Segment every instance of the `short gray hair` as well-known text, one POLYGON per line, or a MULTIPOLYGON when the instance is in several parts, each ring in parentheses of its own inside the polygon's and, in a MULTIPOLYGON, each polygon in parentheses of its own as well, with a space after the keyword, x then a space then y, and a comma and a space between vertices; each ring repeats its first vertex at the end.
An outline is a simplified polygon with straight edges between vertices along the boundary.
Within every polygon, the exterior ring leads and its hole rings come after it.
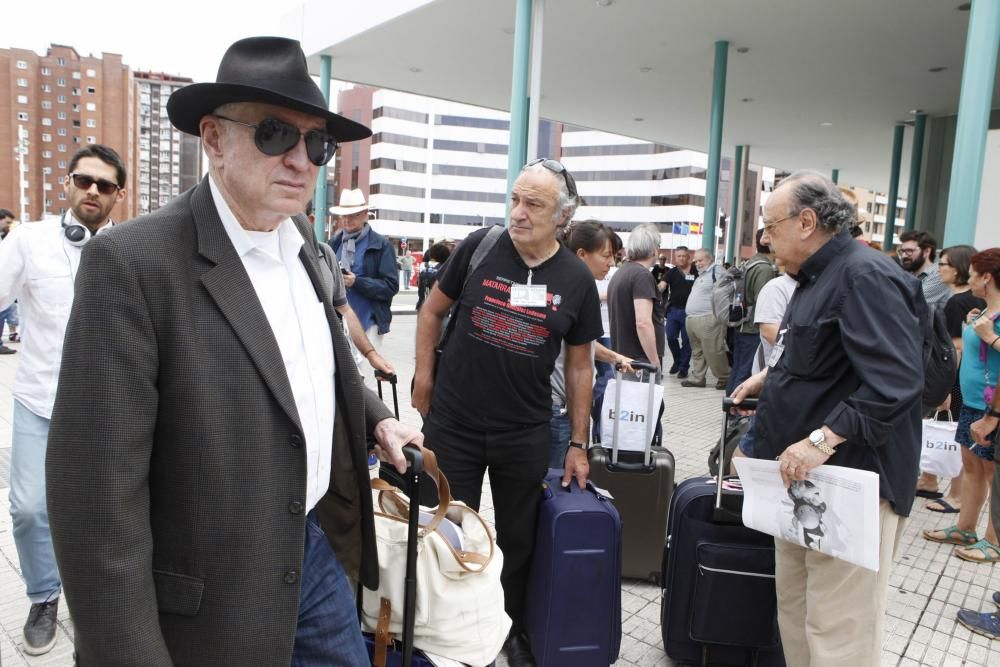
POLYGON ((639 225, 632 230, 626 244, 627 257, 632 261, 641 261, 654 256, 659 252, 661 239, 659 228, 655 224, 649 223, 639 225))
POLYGON ((779 187, 787 185, 791 191, 790 215, 796 215, 806 208, 812 209, 816 214, 820 228, 829 234, 836 234, 848 229, 855 224, 857 213, 856 207, 850 203, 833 181, 819 172, 803 170, 795 172, 782 181, 779 187))
POLYGON ((550 174, 555 178, 558 184, 558 195, 556 211, 554 215, 557 224, 561 223, 563 219, 568 223, 572 218, 576 211, 579 204, 579 197, 574 197, 569 194, 567 183, 565 178, 560 174, 546 167, 541 163, 523 167, 520 173, 532 172, 536 173, 543 172, 550 174))

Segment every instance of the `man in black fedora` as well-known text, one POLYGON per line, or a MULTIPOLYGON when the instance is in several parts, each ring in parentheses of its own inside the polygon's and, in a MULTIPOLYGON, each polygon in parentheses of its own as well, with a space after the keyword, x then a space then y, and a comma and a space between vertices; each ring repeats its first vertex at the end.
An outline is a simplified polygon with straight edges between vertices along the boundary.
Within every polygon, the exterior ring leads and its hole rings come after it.
POLYGON ((422 436, 398 423, 362 383, 331 301, 316 241, 302 212, 313 192, 319 167, 332 159, 338 143, 367 138, 371 130, 331 112, 309 73, 298 42, 268 37, 236 41, 223 57, 216 83, 195 84, 174 92, 167 106, 173 125, 200 138, 210 164, 209 175, 197 186, 156 211, 93 239, 83 252, 53 417, 46 466, 53 543, 74 625, 78 665, 358 665, 367 663, 348 577, 375 588, 378 579, 365 436, 374 436, 377 454, 404 470, 401 446, 422 436))

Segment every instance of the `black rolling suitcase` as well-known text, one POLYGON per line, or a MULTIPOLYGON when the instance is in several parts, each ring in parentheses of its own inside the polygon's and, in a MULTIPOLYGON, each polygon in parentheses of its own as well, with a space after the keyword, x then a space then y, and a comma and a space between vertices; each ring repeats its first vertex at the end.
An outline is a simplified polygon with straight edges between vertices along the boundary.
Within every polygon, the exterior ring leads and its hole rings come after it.
MULTIPOLYGON (((674 456, 665 448, 652 445, 655 423, 647 423, 646 452, 618 452, 618 421, 615 420, 610 451, 604 446, 591 448, 589 452, 590 478, 595 485, 610 492, 622 518, 622 576, 659 582, 661 574, 662 557, 666 536, 668 507, 674 488, 674 456)), ((646 414, 650 415, 659 413, 653 407, 656 367, 642 362, 633 362, 632 366, 647 372, 650 402, 646 414)), ((621 414, 620 392, 615 400, 615 414, 621 414)), ((620 369, 615 369, 618 387, 623 379, 620 369)))
MULTIPOLYGON (((661 620, 664 650, 677 663, 735 667, 754 665, 765 667, 784 667, 784 661, 777 627, 773 537, 744 527, 741 516, 743 495, 737 478, 691 477, 676 488, 671 504, 666 548, 663 557, 661 620)), ((731 399, 723 400, 723 435, 729 427, 731 399)), ((744 400, 745 407, 753 407, 755 402, 744 400)))
MULTIPOLYGON (((420 506, 416 503, 411 503, 408 518, 408 533, 405 578, 405 597, 403 619, 403 635, 400 641, 385 649, 385 654, 380 654, 379 646, 385 647, 386 638, 378 638, 370 633, 363 633, 364 638, 372 664, 384 665, 388 667, 433 667, 433 663, 413 647, 413 641, 416 613, 416 586, 417 538, 420 515, 420 506)), ((404 447, 403 451, 410 464, 405 476, 395 473, 402 482, 401 489, 410 497, 419 492, 421 476, 423 469, 423 457, 421 451, 412 447, 404 447)))

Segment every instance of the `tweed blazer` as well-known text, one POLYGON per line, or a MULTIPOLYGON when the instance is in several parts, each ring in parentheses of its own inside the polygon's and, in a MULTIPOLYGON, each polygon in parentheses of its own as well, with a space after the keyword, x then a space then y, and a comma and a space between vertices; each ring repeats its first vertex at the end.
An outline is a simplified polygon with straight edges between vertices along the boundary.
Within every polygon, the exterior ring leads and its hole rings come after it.
MULTIPOLYGON (((306 468, 304 437, 279 348, 246 271, 222 225, 206 179, 159 210, 90 240, 83 251, 49 438, 46 464, 50 528, 73 624, 79 665, 288 665, 291 658, 298 613, 305 530, 306 468)), ((335 352, 337 404, 330 489, 317 506, 322 525, 348 573, 369 587, 377 587, 377 567, 366 455, 366 434, 391 413, 361 381, 324 281, 316 243, 305 217, 294 220, 307 241, 299 254, 328 317, 335 352)))

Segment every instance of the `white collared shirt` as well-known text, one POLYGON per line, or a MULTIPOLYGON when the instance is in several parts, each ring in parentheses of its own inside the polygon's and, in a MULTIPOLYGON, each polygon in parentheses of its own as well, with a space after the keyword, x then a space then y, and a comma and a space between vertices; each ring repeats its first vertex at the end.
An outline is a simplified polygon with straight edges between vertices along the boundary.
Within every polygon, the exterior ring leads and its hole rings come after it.
POLYGON ((292 220, 285 218, 273 232, 253 232, 242 228, 210 176, 210 188, 217 211, 227 233, 249 276, 280 350, 293 395, 306 443, 307 469, 306 511, 311 510, 328 489, 331 471, 335 407, 333 342, 324 308, 299 257, 304 240, 292 220))
MULTIPOLYGON (((13 397, 36 415, 50 419, 56 394, 65 334, 74 295, 74 281, 79 266, 82 247, 71 244, 64 236, 60 217, 17 225, 0 244, 0 309, 8 307, 16 298, 19 305, 22 341, 13 392, 13 397)), ((73 212, 66 212, 66 224, 74 224, 73 212)), ((103 226, 97 233, 110 229, 110 223, 103 226)))

